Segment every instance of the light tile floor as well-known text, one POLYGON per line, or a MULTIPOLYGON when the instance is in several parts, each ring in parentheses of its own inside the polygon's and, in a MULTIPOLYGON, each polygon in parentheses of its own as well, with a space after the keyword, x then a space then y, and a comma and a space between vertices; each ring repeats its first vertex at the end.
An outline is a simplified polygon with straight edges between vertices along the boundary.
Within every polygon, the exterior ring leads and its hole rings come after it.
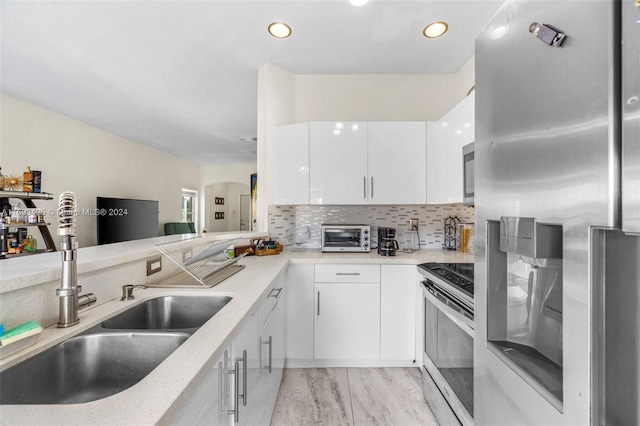
POLYGON ((380 425, 405 426, 418 425, 425 426, 438 425, 429 407, 422 397, 421 377, 419 368, 322 368, 318 369, 285 369, 274 412, 270 426, 317 425, 350 425, 359 426, 380 425))

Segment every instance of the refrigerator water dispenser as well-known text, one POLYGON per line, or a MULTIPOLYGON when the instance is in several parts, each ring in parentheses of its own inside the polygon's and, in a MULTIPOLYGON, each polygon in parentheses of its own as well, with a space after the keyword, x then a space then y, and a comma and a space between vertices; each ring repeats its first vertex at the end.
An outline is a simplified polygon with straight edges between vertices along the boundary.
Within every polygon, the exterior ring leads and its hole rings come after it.
POLYGON ((558 410, 562 410, 563 390, 562 367, 563 363, 562 278, 562 226, 537 222, 535 218, 511 217, 501 217, 499 221, 487 222, 488 238, 488 293, 487 297, 488 325, 488 344, 490 350, 533 387, 558 410))

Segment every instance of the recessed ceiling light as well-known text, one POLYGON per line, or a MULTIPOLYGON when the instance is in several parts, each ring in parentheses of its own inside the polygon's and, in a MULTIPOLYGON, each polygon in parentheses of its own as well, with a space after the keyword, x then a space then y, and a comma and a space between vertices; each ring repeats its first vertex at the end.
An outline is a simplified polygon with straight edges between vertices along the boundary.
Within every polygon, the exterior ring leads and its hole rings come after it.
POLYGON ((270 34, 274 37, 279 38, 286 38, 290 36, 292 31, 290 27, 286 24, 281 22, 273 22, 268 26, 268 30, 270 34))
POLYGON ((428 38, 436 38, 442 36, 448 29, 448 23, 440 21, 431 23, 425 27, 423 31, 423 35, 428 38))
POLYGON ((368 3, 370 1, 368 0, 349 0, 351 5, 356 6, 362 6, 368 3))

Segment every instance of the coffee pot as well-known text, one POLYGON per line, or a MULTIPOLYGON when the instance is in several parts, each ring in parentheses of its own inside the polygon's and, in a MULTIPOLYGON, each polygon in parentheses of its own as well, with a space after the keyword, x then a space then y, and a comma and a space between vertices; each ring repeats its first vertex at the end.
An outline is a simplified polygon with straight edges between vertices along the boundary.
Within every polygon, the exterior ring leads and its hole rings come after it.
POLYGON ((378 230, 378 254, 384 256, 395 256, 397 250, 399 250, 398 242, 395 239, 396 230, 394 228, 384 227, 379 227, 378 230))

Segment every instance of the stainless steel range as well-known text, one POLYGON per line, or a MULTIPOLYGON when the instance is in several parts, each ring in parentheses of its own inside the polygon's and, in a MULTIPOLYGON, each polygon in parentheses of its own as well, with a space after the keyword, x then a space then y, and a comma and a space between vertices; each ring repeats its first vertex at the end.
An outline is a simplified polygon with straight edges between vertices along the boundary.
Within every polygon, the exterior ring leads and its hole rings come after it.
POLYGON ((418 270, 423 278, 421 282, 423 291, 422 307, 423 315, 423 394, 441 425, 456 422, 466 425, 473 425, 473 349, 474 327, 474 285, 473 281, 474 263, 425 263, 418 265, 418 270))

